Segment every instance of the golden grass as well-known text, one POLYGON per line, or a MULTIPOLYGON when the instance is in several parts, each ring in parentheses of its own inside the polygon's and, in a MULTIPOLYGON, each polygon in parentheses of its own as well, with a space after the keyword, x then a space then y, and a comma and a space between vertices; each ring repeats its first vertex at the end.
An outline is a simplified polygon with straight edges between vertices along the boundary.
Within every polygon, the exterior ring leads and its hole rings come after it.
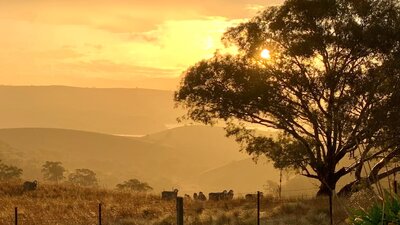
MULTIPOLYGON (((110 190, 98 188, 85 188, 64 184, 60 185, 54 184, 39 184, 38 190, 27 192, 22 192, 22 184, 18 182, 0 183, 0 224, 13 224, 14 218, 14 207, 18 207, 19 220, 21 225, 57 225, 85 225, 98 224, 98 204, 102 202, 102 219, 104 225, 171 225, 176 223, 175 214, 175 201, 162 201, 158 195, 152 194, 147 195, 124 191, 110 190)), ((200 202, 184 200, 185 224, 190 225, 256 225, 256 202, 242 199, 236 199, 231 201, 211 202, 200 202)), ((262 224, 284 224, 309 225, 316 224, 320 225, 329 224, 327 199, 322 198, 314 199, 288 199, 281 201, 269 197, 262 200, 261 208, 262 224)), ((335 224, 344 224, 344 220, 348 216, 339 204, 335 204, 335 224)))

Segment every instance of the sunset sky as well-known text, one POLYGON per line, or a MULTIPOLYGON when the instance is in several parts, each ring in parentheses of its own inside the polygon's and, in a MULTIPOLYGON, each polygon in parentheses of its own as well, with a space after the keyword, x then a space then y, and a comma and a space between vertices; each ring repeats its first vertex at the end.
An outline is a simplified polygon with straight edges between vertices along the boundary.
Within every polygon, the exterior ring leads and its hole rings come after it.
POLYGON ((133 0, 19 0, 8 1, 0 0, 0 80, 2 85, 65 85, 91 87, 144 87, 169 89, 175 85, 177 79, 187 67, 204 58, 210 57, 217 48, 221 48, 220 38, 225 29, 250 17, 266 6, 280 4, 281 0, 205 0, 201 1, 185 0, 149 0, 145 1, 133 0))

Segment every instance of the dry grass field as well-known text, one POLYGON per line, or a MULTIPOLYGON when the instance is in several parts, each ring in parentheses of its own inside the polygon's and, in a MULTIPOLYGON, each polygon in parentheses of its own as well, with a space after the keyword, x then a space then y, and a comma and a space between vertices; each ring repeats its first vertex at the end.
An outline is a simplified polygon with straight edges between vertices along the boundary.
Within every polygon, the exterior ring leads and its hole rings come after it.
MULTIPOLYGON (((48 224, 57 225, 75 225, 80 224, 85 225, 98 224, 98 204, 102 202, 102 224, 109 225, 171 225, 176 223, 175 210, 176 210, 175 201, 162 201, 159 195, 153 194, 148 195, 96 188, 85 188, 68 185, 44 184, 39 183, 38 189, 34 191, 23 192, 21 182, 10 182, 0 184, 0 224, 13 224, 14 218, 14 207, 18 207, 19 225, 44 225, 48 224)), ((231 201, 207 202, 184 201, 184 208, 185 224, 190 225, 256 225, 256 201, 248 201, 242 198, 237 198, 231 201)), ((328 200, 323 198, 315 199, 287 199, 280 201, 273 198, 267 197, 262 199, 261 210, 262 224, 284 224, 309 225, 316 224, 320 225, 329 224, 328 207, 328 200)), ((351 205, 350 201, 340 200, 334 205, 335 219, 335 224, 345 224, 345 220, 348 216, 345 208, 351 205)))

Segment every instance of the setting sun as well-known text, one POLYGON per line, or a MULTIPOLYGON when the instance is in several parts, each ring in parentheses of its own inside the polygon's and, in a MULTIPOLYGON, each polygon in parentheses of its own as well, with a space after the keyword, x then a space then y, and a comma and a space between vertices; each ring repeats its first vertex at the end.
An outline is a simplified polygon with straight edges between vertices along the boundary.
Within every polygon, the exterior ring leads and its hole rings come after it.
POLYGON ((267 49, 263 49, 260 55, 261 55, 262 58, 266 59, 270 59, 271 55, 270 57, 270 51, 267 49))

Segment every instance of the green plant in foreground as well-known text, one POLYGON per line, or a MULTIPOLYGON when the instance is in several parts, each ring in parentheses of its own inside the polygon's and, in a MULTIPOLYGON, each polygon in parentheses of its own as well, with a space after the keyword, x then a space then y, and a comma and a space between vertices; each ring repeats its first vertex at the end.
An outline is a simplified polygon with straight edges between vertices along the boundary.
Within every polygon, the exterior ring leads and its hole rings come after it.
POLYGON ((355 212, 353 216, 349 218, 349 224, 354 225, 389 225, 400 224, 400 199, 398 195, 391 195, 388 193, 386 193, 386 196, 383 202, 379 202, 375 203, 370 209, 366 210, 359 210, 355 212))

